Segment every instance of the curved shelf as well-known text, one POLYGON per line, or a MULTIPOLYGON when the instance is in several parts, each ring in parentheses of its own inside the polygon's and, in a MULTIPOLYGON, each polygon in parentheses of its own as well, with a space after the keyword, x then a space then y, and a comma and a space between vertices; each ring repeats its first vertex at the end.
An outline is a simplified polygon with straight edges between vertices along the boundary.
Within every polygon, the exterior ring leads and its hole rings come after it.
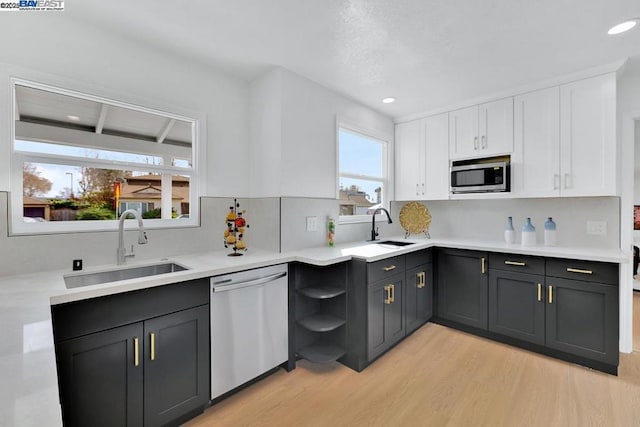
POLYGON ((327 363, 335 361, 346 354, 345 349, 334 344, 315 343, 299 350, 297 355, 313 363, 327 363))
POLYGON ((315 287, 310 287, 299 289, 298 290, 299 293, 307 297, 314 299, 329 299, 346 293, 346 290, 342 288, 334 286, 319 286, 315 287))
POLYGON ((304 318, 299 320, 298 319, 298 323, 305 328, 311 331, 318 332, 326 332, 331 331, 345 324, 346 320, 327 314, 315 314, 304 318))

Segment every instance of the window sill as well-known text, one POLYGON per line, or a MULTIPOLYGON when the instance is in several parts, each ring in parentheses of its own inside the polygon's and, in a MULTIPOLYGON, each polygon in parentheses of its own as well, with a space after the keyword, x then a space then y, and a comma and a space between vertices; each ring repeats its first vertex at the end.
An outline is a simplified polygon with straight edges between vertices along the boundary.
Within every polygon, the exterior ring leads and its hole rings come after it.
MULTIPOLYGON (((338 220, 338 224, 342 225, 343 224, 372 223, 372 215, 349 215, 347 216, 339 216, 338 220)), ((377 214, 375 220, 380 221, 386 220, 385 215, 377 214)))

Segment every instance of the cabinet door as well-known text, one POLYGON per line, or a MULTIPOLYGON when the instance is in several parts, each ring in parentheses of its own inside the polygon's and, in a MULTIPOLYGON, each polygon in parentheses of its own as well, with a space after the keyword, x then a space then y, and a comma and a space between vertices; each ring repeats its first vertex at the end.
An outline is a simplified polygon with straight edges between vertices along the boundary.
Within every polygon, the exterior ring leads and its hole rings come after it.
POLYGON ((478 136, 478 106, 475 106, 453 111, 449 113, 449 156, 451 160, 475 157, 479 156, 480 148, 480 142, 478 136))
POLYGON ((405 336, 405 331, 403 315, 403 289, 404 275, 396 275, 387 279, 368 285, 368 314, 367 324, 368 332, 367 357, 369 361, 373 360, 405 336))
POLYGON ((423 131, 422 127, 423 125, 423 120, 417 120, 410 122, 397 124, 395 131, 395 198, 398 200, 414 200, 420 196, 420 192, 423 191, 424 180, 421 176, 423 167, 420 163, 422 161, 423 131))
POLYGON ((582 357, 617 365, 618 361, 618 290, 616 286, 566 279, 547 277, 546 334, 546 346, 582 357))
POLYGON ((414 331, 431 318, 433 311, 433 271, 432 264, 425 264, 407 271, 406 276, 404 300, 405 302, 405 326, 407 335, 414 331))
POLYGON ((544 276, 499 270, 490 270, 489 279, 489 330, 504 335, 542 345, 545 341, 545 321, 544 276))
POLYGON ((57 356, 59 383, 61 395, 62 416, 65 426, 143 426, 143 327, 141 322, 108 330, 57 343, 57 356), (138 351, 136 352, 136 337, 138 351))
POLYGON ((539 197, 558 196, 560 188, 560 112, 559 108, 560 94, 558 86, 548 89, 540 90, 515 97, 514 104, 514 154, 512 158, 512 168, 514 180, 512 191, 520 195, 528 197, 539 197))
POLYGON ((479 105, 479 129, 478 133, 480 150, 481 156, 492 156, 512 153, 513 149, 513 97, 503 99, 479 105))
POLYGON ((431 200, 448 199, 450 190, 449 182, 450 178, 449 173, 449 116, 446 112, 439 115, 426 118, 424 128, 425 133, 423 158, 425 166, 423 180, 424 186, 421 190, 424 199, 431 200))
POLYGON ((615 74, 608 74, 560 86, 560 91, 561 179, 562 177, 561 194, 569 196, 597 196, 616 195, 616 81, 615 74))
POLYGON ((175 420, 188 413, 204 407, 209 399, 210 386, 209 307, 205 305, 148 320, 144 323, 145 341, 145 375, 144 379, 145 401, 145 426, 155 426, 164 425, 175 420))
POLYGON ((487 285, 488 281, 487 270, 487 254, 482 252, 459 250, 444 250, 439 252, 438 257, 437 313, 439 317, 478 328, 487 329, 488 297, 487 285))

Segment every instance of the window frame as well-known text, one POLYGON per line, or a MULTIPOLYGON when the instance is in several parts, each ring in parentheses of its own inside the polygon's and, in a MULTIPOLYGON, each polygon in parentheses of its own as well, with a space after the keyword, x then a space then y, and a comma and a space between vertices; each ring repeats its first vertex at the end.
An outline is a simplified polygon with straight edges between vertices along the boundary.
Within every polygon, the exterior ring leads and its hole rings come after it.
MULTIPOLYGON (((367 175, 348 173, 341 173, 340 166, 340 130, 345 130, 352 133, 355 133, 367 138, 373 139, 382 144, 382 190, 381 205, 389 209, 390 203, 393 199, 393 135, 358 124, 341 118, 336 118, 336 199, 340 200, 340 177, 356 179, 360 179, 379 182, 381 178, 367 175)), ((372 221, 372 215, 360 215, 338 215, 338 223, 343 224, 364 223, 372 221)), ((381 213, 376 214, 376 220, 381 220, 386 217, 381 213)))
MULTIPOLYGON (((189 176, 189 193, 190 217, 178 221, 174 219, 145 219, 145 229, 168 229, 200 226, 200 199, 203 194, 205 186, 205 178, 201 159, 206 159, 205 124, 205 116, 201 113, 168 107, 148 100, 133 99, 129 96, 106 94, 95 88, 69 89, 73 84, 65 82, 66 89, 58 82, 48 82, 40 76, 37 81, 19 77, 9 77, 9 86, 11 105, 9 113, 11 146, 10 151, 10 178, 9 235, 29 235, 86 232, 116 231, 118 227, 118 220, 54 221, 27 223, 23 222, 23 185, 22 168, 24 162, 56 164, 74 166, 91 166, 101 168, 139 171, 153 173, 189 176), (186 121, 192 123, 191 168, 157 165, 107 160, 101 161, 95 159, 61 155, 23 152, 15 150, 16 85, 28 87, 102 103, 145 113, 158 115, 171 119, 186 121)), ((134 227, 133 221, 125 221, 125 228, 134 227)))

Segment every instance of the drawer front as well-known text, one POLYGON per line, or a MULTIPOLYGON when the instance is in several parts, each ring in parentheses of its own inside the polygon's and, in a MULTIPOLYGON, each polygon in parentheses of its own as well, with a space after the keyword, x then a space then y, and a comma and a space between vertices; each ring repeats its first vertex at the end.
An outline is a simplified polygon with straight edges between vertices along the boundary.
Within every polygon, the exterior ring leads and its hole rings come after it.
POLYGON ((619 264, 590 261, 562 259, 547 259, 546 264, 546 275, 549 277, 555 277, 594 282, 605 283, 615 285, 619 284, 619 264))
POLYGON ((398 256, 389 258, 367 264, 367 283, 370 283, 385 279, 399 273, 404 273, 405 269, 405 255, 398 256))
POLYGON ((489 268, 497 270, 509 271, 543 275, 545 274, 545 259, 541 257, 499 253, 491 253, 489 256, 489 268))
POLYGON ((423 264, 432 263, 432 252, 430 249, 407 253, 406 256, 406 269, 410 269, 418 266, 423 264))

